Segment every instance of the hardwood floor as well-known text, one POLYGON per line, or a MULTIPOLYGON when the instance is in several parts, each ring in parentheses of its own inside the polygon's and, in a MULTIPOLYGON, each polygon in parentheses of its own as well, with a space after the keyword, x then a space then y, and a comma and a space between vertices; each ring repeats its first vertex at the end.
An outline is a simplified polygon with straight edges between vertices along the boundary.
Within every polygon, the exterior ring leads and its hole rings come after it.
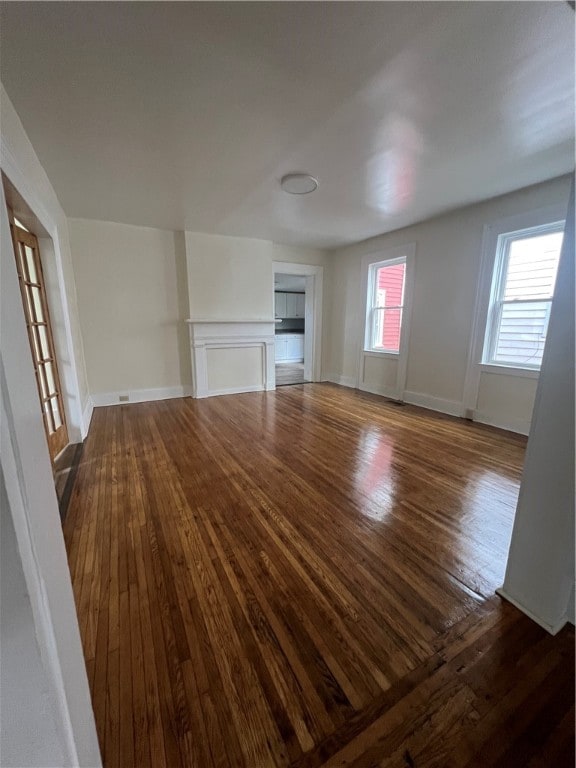
POLYGON ((566 629, 553 638, 493 592, 502 581, 525 446, 524 438, 330 385, 309 385, 203 400, 186 399, 95 409, 64 527, 98 731, 106 768, 216 766, 317 768, 321 766, 425 768, 488 766, 561 768, 574 765, 574 631, 566 629))
POLYGON ((298 384, 304 383, 304 363, 277 363, 275 366, 275 371, 276 385, 280 386, 298 384))
POLYGON ((73 488, 78 467, 82 454, 84 444, 80 443, 75 444, 71 443, 65 448, 55 460, 53 464, 53 472, 56 491, 61 519, 64 520, 67 510, 71 492, 73 488))

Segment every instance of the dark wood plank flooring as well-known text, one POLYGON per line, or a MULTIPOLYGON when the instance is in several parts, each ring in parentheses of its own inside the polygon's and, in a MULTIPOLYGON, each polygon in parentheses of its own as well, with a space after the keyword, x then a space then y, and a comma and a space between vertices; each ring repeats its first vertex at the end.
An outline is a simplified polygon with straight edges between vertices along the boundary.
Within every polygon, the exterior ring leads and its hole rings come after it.
POLYGON ((81 459, 83 448, 83 443, 71 444, 65 448, 55 460, 53 464, 53 473, 61 520, 65 519, 72 489, 74 485, 79 463, 81 459))
POLYGON ((493 592, 502 583, 525 446, 521 437, 330 385, 310 385, 198 401, 187 399, 95 409, 70 502, 64 529, 98 731, 106 768, 165 767, 316 768, 323 766, 443 768, 471 766, 566 768, 574 765, 574 632, 567 628, 554 639, 493 592))

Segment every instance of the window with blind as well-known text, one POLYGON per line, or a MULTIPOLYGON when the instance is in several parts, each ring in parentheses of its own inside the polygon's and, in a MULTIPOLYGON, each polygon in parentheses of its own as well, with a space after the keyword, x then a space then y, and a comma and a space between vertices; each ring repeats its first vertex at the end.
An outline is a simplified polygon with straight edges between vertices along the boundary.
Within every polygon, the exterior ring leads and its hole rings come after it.
POLYGON ((498 239, 491 298, 484 348, 483 363, 536 370, 541 366, 563 235, 563 222, 552 224, 500 235, 498 239))

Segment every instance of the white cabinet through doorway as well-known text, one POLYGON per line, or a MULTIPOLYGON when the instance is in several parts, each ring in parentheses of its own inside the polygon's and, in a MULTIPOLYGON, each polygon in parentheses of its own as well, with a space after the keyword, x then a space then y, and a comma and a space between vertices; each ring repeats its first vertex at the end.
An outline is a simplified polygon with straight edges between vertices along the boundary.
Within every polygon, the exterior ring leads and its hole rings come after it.
POLYGON ((275 292, 275 318, 287 318, 287 294, 285 293, 275 292))
POLYGON ((286 333, 275 335, 275 362, 303 362, 304 356, 304 334, 295 334, 286 333))
POLYGON ((275 314, 276 318, 288 319, 305 317, 305 293, 295 293, 275 292, 275 314))
POLYGON ((305 294, 287 293, 287 318, 303 318, 305 310, 305 294))

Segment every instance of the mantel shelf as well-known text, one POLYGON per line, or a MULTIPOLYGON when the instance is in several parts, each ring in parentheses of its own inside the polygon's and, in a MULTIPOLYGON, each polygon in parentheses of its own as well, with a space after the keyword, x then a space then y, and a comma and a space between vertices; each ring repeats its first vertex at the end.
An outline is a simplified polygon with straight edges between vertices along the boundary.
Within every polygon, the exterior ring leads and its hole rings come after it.
POLYGON ((263 319, 262 318, 254 319, 187 319, 185 322, 189 324, 228 324, 232 323, 243 324, 252 323, 275 323, 275 317, 263 319))

